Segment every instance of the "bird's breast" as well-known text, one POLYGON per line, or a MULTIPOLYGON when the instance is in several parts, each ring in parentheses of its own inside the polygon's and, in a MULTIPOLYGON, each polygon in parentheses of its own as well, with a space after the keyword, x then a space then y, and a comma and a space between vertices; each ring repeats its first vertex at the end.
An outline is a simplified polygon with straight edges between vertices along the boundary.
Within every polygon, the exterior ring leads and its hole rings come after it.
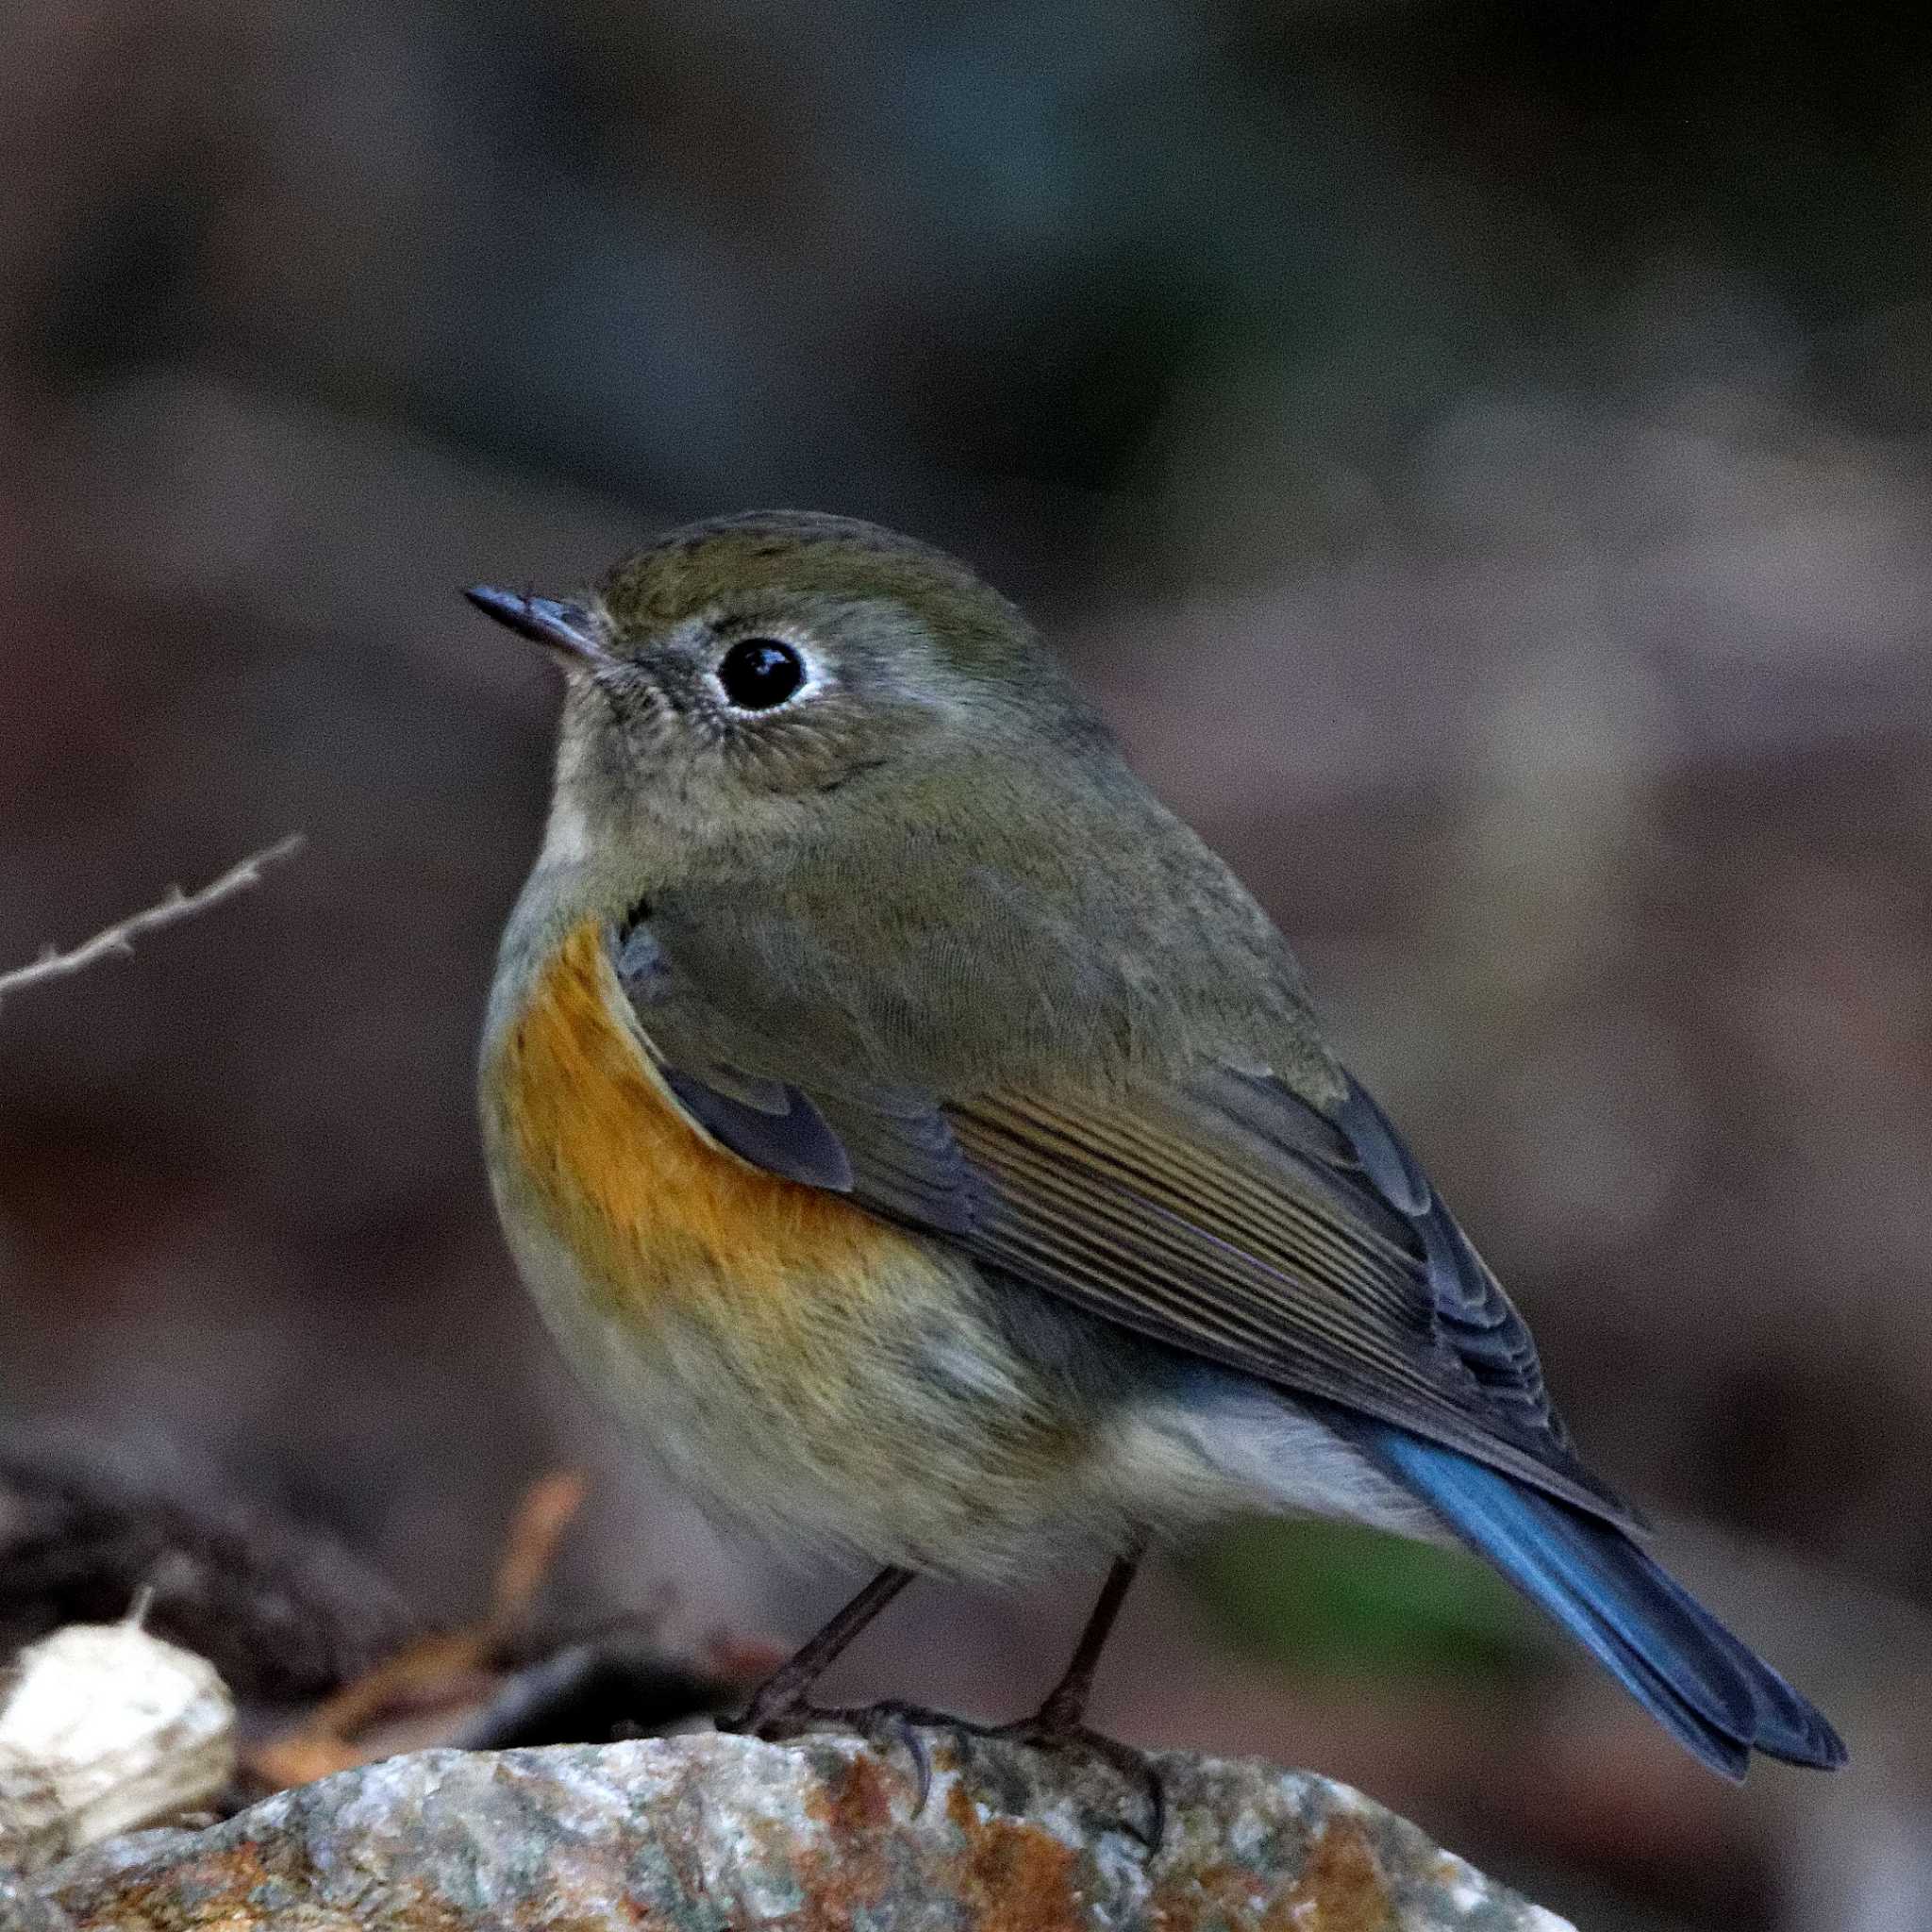
POLYGON ((492 1174, 509 1240, 540 1307, 580 1370, 641 1426, 694 1494, 776 1537, 846 1543, 874 1557, 989 1577, 1013 1574, 1049 1541, 1120 1520, 1097 1447, 1110 1433, 1088 1380, 1017 1350, 976 1268, 965 1257, 879 1220, 841 1197, 767 1175, 721 1148, 686 1116, 658 1074, 607 959, 599 925, 576 926, 530 975, 526 994, 493 1030, 483 1071, 483 1108, 492 1174))
POLYGON ((788 1325, 788 1305, 799 1295, 859 1305, 890 1292, 896 1277, 930 1265, 922 1244, 842 1198, 758 1171, 718 1145, 679 1106, 654 1064, 607 958, 600 925, 589 920, 575 927, 536 974, 520 1012, 497 1045, 485 1086, 496 1155, 512 1162, 531 1205, 571 1251, 592 1291, 637 1318, 679 1311, 716 1314, 723 1296, 733 1319, 752 1325, 788 1325))

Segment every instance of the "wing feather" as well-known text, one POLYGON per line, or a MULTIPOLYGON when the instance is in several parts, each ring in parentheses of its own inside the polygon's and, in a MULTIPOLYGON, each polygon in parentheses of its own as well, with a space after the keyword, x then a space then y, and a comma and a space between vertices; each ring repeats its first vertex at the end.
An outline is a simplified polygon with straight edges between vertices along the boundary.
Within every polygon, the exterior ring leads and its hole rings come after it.
POLYGON ((671 1088, 698 1122, 741 1158, 808 1185, 840 1190, 876 1213, 961 1247, 981 1263, 1166 1343, 1442 1442, 1627 1528, 1635 1519, 1576 1459, 1547 1395, 1528 1330, 1380 1108, 1351 1080, 1337 1103, 1318 1106, 1263 1069, 1208 1065, 1184 1080, 1113 1084, 1091 1091, 933 1093, 885 1090, 829 1074, 804 1053, 789 1071, 764 1050, 754 1073, 682 1040, 662 955, 630 936, 613 948, 614 963, 671 1088))

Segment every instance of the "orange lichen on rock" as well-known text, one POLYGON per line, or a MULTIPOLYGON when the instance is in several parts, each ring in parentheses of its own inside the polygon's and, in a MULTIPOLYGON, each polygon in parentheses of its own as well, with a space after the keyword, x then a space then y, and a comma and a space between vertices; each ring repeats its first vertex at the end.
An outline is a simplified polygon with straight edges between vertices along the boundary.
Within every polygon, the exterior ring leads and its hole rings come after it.
POLYGON ((1391 1898, 1370 1841, 1359 1824, 1345 1815, 1332 1817, 1312 1844, 1306 1867, 1283 1903, 1277 1923, 1297 1932, 1390 1932, 1393 1923, 1391 1898))

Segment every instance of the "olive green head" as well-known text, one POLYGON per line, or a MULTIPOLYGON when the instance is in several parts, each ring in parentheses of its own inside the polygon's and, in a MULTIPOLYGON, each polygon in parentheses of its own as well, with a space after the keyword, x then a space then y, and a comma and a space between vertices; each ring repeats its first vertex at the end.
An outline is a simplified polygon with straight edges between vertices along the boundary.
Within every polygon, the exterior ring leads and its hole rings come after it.
POLYGON ((647 908, 653 942, 676 965, 675 999, 717 1062, 758 1072, 781 1038, 793 1055, 939 1090, 1024 1064, 1041 1079, 1059 1064, 1093 1069, 1182 1059, 1208 1041, 1247 1064, 1315 1067, 1295 966, 1263 914, 1223 865, 1127 769, 1112 738, 1018 609, 951 557, 863 522, 780 511, 723 518, 673 532, 618 563, 596 589, 570 601, 480 588, 468 594, 486 613, 547 646, 567 675, 554 797, 544 846, 505 938, 506 984, 515 986, 563 928, 595 916, 622 924, 647 908))
POLYGON ((485 612, 552 648, 569 679, 558 769, 558 807, 595 831, 636 836, 638 822, 705 842, 738 832, 769 838, 776 825, 824 820, 816 803, 850 789, 872 792, 913 770, 928 775, 957 760, 1043 742, 1099 741, 1105 734, 1022 613, 960 562, 927 545, 858 520, 800 511, 723 517, 673 531, 619 562, 593 591, 564 601, 478 587, 467 593, 485 612))

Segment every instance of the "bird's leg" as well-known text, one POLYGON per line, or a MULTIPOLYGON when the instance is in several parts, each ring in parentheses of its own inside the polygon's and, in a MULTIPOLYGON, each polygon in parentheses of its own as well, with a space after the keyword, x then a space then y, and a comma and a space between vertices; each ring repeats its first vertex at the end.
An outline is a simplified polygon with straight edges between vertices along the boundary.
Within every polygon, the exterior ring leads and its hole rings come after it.
POLYGON ((924 1807, 932 1778, 930 1754, 915 1724, 952 1724, 948 1715, 896 1702, 882 1702, 862 1707, 829 1708, 811 1706, 806 1695, 817 1678, 913 1578, 912 1570, 888 1565, 864 1587, 755 1692, 742 1717, 731 1727, 741 1734, 774 1742, 824 1725, 848 1725, 879 1751, 891 1742, 905 1749, 913 1769, 916 1790, 915 1815, 924 1807))
POLYGON ((1139 1542, 1115 1560, 1064 1674, 1035 1714, 1016 1723, 991 1727, 894 1699, 847 1710, 810 1707, 806 1694, 820 1674, 912 1579, 911 1571, 886 1567, 756 1692, 735 1730, 773 1740, 829 1724, 849 1724, 875 1746, 895 1742, 907 1750, 916 1776, 915 1816, 927 1801, 932 1780, 931 1757, 921 1730, 935 1728, 950 1733, 963 1749, 974 1735, 1057 1749, 1081 1749, 1104 1759, 1146 1794, 1147 1824, 1128 1827, 1154 1852, 1160 1845, 1165 1824, 1165 1797, 1160 1776, 1143 1753, 1083 1726, 1083 1717, 1098 1662, 1141 1558, 1144 1544, 1139 1542))
MULTIPOLYGON (((812 1712, 812 1718, 848 1723, 877 1746, 890 1740, 908 1752, 916 1775, 915 1815, 924 1808, 933 1781, 930 1755, 921 1730, 935 1729, 950 1734, 962 1751, 975 1735, 1055 1748, 1081 1748, 1104 1758, 1147 1792, 1150 1826, 1140 1834, 1152 1849, 1158 1848, 1164 1823, 1164 1799, 1159 1782, 1141 1753, 1083 1727, 1082 1721, 1098 1661, 1138 1568, 1143 1546, 1139 1543, 1114 1562, 1065 1673, 1035 1714, 1016 1723, 990 1726, 894 1698, 850 1710, 812 1712)), ((887 1578, 905 1574, 888 1571, 833 1623, 858 1616, 851 1630, 842 1630, 834 1652, 902 1586, 897 1581, 886 1588, 887 1578)), ((801 1707, 795 1701, 768 1721, 783 1727, 801 1707)))
POLYGON ((736 1728, 748 1735, 762 1736, 774 1727, 795 1720, 808 1711, 807 1693, 821 1674, 913 1578, 914 1572, 898 1566, 886 1566, 756 1690, 736 1728))
POLYGON ((1146 1827, 1131 1827, 1151 1852, 1158 1851, 1164 1834, 1166 1812, 1165 1790, 1158 1770, 1141 1751, 1086 1727, 1084 1717, 1098 1663, 1146 1548, 1142 1540, 1115 1560, 1065 1672, 1033 1717, 992 1729, 987 1734, 1046 1748, 1082 1749, 1110 1764, 1129 1783, 1143 1790, 1147 1807, 1146 1827))
POLYGON ((1115 1559, 1065 1672, 1029 1723, 1041 1733, 1079 1731, 1097 1666, 1144 1552, 1144 1543, 1137 1543, 1129 1552, 1115 1559))

